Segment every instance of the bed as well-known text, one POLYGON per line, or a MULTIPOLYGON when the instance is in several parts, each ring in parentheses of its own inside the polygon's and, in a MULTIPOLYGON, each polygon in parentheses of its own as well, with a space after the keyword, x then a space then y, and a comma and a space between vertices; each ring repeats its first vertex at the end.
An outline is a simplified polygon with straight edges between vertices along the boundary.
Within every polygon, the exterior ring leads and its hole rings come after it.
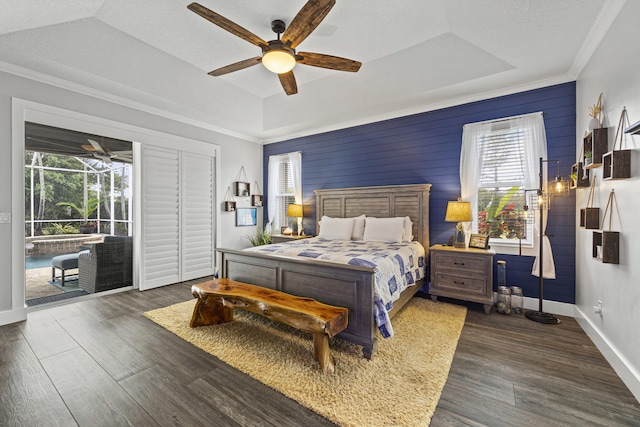
MULTIPOLYGON (((369 359, 373 356, 376 342, 376 331, 374 291, 376 269, 367 266, 342 264, 335 262, 267 253, 227 249, 217 249, 221 256, 221 276, 234 280, 274 289, 295 295, 310 297, 327 304, 349 308, 349 326, 337 336, 362 346, 364 356, 369 359)), ((316 190, 316 217, 348 218, 363 215, 379 218, 409 217, 413 223, 412 232, 414 239, 424 247, 426 260, 429 246, 429 199, 431 184, 405 185, 316 190)), ((403 291, 388 314, 391 319, 422 286, 422 279, 403 291)), ((320 230, 317 224, 316 233, 320 230)))

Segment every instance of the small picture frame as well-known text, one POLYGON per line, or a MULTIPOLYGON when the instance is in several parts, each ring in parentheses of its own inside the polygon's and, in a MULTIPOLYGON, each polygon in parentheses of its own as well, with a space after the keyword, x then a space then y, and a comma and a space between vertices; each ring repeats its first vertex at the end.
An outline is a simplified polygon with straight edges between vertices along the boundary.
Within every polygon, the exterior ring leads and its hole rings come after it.
POLYGON ((257 226, 257 208, 236 208, 236 226, 240 227, 241 226, 257 226))
POLYGON ((470 248, 487 249, 488 247, 489 237, 488 235, 478 234, 471 234, 469 245, 470 248))

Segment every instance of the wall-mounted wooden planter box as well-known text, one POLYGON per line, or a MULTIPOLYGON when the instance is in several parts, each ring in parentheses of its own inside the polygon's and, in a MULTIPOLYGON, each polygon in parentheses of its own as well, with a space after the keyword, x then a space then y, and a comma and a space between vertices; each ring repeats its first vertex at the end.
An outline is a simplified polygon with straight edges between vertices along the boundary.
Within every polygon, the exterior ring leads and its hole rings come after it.
POLYGON ((233 183, 234 191, 234 195, 237 196, 241 196, 248 197, 250 193, 250 183, 246 182, 237 181, 233 183))
POLYGON ((263 205, 263 196, 261 195, 252 195, 251 198, 251 202, 252 206, 257 207, 262 207, 263 205))
POLYGON ((236 209, 236 202, 234 201, 227 201, 223 202, 223 207, 224 211, 235 211, 236 209))
POLYGON ((578 162, 572 166, 571 173, 573 177, 575 173, 576 179, 571 178, 570 187, 571 189, 589 187, 590 185, 590 171, 583 168, 583 162, 578 162))
POLYGON ((631 150, 616 150, 605 153, 602 157, 603 161, 603 180, 622 179, 629 178, 631 171, 630 161, 631 159, 631 150))
POLYGON ((596 168, 602 165, 602 157, 608 150, 608 128, 596 128, 584 137, 583 142, 583 153, 591 152, 593 154, 591 158, 584 157, 583 164, 586 169, 596 168))
POLYGON ((599 208, 582 208, 580 211, 580 227, 588 229, 596 229, 600 228, 599 208))
POLYGON ((619 264, 619 232, 611 231, 593 231, 592 257, 604 263, 619 264))

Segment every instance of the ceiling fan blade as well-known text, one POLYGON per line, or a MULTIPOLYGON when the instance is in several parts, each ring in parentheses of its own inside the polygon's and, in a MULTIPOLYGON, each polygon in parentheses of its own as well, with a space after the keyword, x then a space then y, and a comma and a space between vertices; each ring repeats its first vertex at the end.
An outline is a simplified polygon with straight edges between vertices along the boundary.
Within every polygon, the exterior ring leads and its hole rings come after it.
MULTIPOLYGON (((89 149, 89 151, 93 151, 104 152, 104 151, 101 145, 96 141, 88 138, 87 140, 91 145, 92 149, 89 149)), ((84 146, 83 147, 84 149, 84 146)))
POLYGON ((297 63, 318 67, 350 72, 357 72, 360 68, 362 64, 361 62, 335 56, 306 52, 299 52, 296 58, 297 63))
POLYGON ((261 63, 261 57, 255 57, 241 61, 219 68, 208 73, 209 75, 214 76, 218 76, 222 75, 243 69, 261 63))
POLYGON ((295 78, 293 73, 294 72, 290 71, 286 73, 278 74, 279 79, 284 90, 287 95, 292 95, 297 93, 297 86, 295 78))
POLYGON ((192 11, 216 25, 225 30, 255 45, 262 47, 269 44, 261 38, 249 31, 230 20, 195 2, 188 5, 187 8, 192 11))
POLYGON ((289 44, 293 49, 297 46, 315 29, 331 10, 335 4, 337 0, 309 0, 297 14, 286 29, 282 36, 282 41, 289 44))

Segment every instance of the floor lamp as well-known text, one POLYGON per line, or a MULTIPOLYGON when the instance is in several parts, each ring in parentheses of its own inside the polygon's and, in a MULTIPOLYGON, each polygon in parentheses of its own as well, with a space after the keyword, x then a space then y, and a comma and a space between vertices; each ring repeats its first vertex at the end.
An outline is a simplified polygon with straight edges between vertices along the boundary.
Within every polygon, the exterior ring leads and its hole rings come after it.
POLYGON ((567 181, 562 179, 559 172, 560 160, 544 160, 540 157, 539 162, 539 187, 534 190, 525 190, 525 194, 528 191, 536 191, 537 195, 537 201, 531 205, 540 210, 539 219, 539 243, 538 266, 539 288, 539 304, 538 311, 530 310, 526 311, 525 315, 528 319, 545 324, 559 324, 561 320, 552 314, 543 312, 543 290, 544 286, 543 269, 543 261, 544 215, 550 208, 551 194, 561 195, 565 196, 569 194, 569 186, 567 181), (558 173, 554 181, 545 190, 543 178, 543 163, 556 162, 558 166, 558 173))

